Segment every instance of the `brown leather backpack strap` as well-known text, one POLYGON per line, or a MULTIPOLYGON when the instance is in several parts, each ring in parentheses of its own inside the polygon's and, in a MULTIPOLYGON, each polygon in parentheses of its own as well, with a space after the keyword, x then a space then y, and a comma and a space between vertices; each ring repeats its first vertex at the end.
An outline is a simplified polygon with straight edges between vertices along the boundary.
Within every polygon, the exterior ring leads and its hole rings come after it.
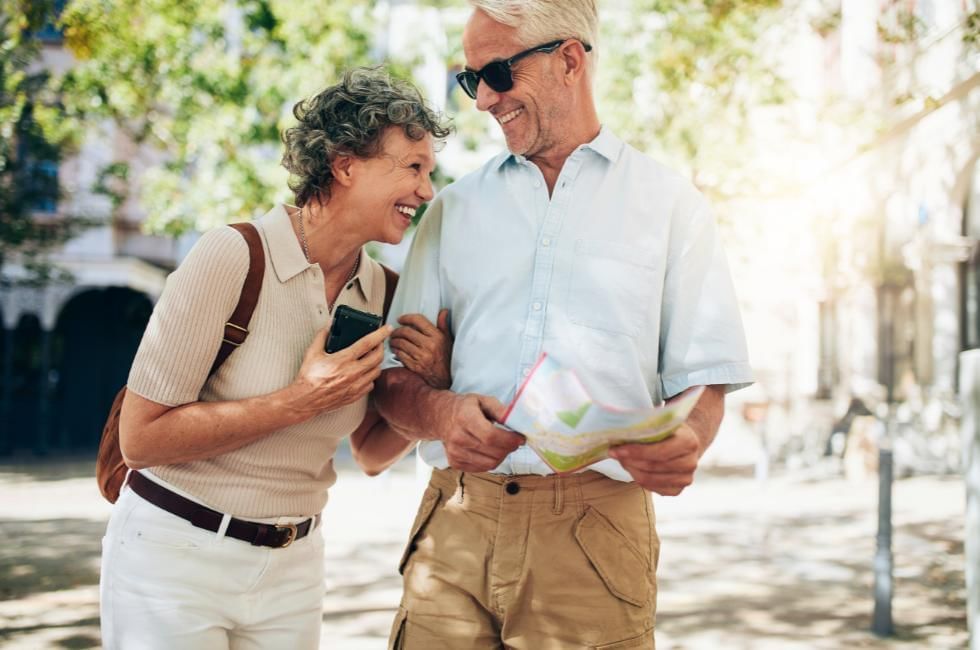
POLYGON ((394 293, 398 283, 399 278, 399 274, 383 264, 381 265, 385 278, 385 294, 383 306, 382 322, 386 321, 388 316, 394 293))
POLYGON ((254 224, 245 222, 230 225, 241 234, 248 244, 250 261, 249 269, 242 287, 238 303, 225 326, 223 341, 208 375, 213 374, 234 350, 244 342, 249 333, 247 329, 258 300, 265 272, 265 256, 261 238, 254 224))

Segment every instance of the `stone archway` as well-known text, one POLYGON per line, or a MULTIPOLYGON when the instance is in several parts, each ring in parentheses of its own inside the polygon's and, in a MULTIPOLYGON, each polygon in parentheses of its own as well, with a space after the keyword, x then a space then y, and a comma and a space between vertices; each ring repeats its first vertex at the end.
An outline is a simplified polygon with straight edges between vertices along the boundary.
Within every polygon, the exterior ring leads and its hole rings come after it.
POLYGON ((6 443, 11 420, 12 403, 7 389, 12 381, 12 362, 13 358, 12 339, 7 328, 2 304, 0 307, 0 455, 8 451, 6 443))
POLYGON ((103 424, 114 395, 126 381, 131 363, 153 308, 153 303, 145 294, 125 287, 108 287, 81 291, 71 298, 62 308, 52 335, 52 350, 51 365, 55 374, 55 386, 51 400, 51 430, 49 438, 54 447, 70 450, 93 449, 97 447, 103 424))
POLYGON ((10 385, 4 393, 10 401, 6 406, 8 420, 4 422, 0 439, 0 451, 6 453, 36 449, 38 427, 41 420, 40 413, 40 392, 42 325, 40 319, 35 314, 23 314, 14 329, 5 333, 10 342, 10 385))

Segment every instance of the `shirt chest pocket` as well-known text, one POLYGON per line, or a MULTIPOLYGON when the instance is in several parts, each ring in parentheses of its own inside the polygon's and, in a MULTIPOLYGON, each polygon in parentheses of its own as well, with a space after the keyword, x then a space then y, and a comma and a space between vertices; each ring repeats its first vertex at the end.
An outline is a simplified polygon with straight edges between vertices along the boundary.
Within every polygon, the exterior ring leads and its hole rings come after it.
POLYGON ((649 312, 657 275, 654 254, 651 250, 628 244, 617 242, 580 239, 576 241, 567 302, 569 318, 574 324, 635 337, 640 333, 645 317, 649 312))

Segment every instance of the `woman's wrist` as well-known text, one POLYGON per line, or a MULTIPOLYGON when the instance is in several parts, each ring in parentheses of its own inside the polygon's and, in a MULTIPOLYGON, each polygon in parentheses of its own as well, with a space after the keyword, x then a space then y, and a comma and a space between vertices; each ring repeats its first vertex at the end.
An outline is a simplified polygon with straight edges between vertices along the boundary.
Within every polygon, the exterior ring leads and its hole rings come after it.
POLYGON ((290 426, 303 423, 317 414, 309 408, 308 391, 303 388, 301 379, 297 379, 285 387, 269 395, 270 402, 269 407, 274 412, 282 414, 283 426, 290 426))

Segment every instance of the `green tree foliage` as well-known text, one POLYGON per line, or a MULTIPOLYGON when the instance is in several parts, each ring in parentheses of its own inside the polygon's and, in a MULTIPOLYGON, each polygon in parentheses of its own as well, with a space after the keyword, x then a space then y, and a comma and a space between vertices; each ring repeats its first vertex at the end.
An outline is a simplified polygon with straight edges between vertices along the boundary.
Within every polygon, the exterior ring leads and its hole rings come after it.
MULTIPOLYGON (((104 188, 130 188, 126 179, 139 181, 141 203, 153 231, 178 234, 189 228, 205 229, 223 221, 253 217, 275 199, 287 198, 285 173, 279 166, 279 132, 292 121, 288 108, 297 99, 320 89, 346 67, 371 63, 375 33, 374 2, 339 0, 312 5, 284 0, 203 0, 191 3, 180 0, 72 0, 63 19, 67 46, 79 61, 64 82, 67 109, 83 123, 109 117, 132 141, 160 149, 160 161, 135 180, 121 159, 101 180, 104 188)), ((742 143, 750 116, 758 106, 780 102, 786 93, 768 53, 776 49, 762 40, 783 16, 781 0, 622 0, 603 4, 598 93, 603 120, 634 145, 689 171, 707 192, 723 195, 752 176, 746 168, 742 143)), ((474 145, 486 137, 488 122, 463 98, 455 118, 461 136, 474 145)), ((464 0, 442 0, 436 6, 465 8, 464 0)), ((459 57, 458 33, 451 34, 450 52, 459 57)))
MULTIPOLYGON (((48 85, 48 74, 39 62, 41 44, 35 36, 40 30, 54 21, 54 3, 49 1, 0 0, 0 269, 15 256, 29 273, 16 281, 32 284, 44 283, 61 275, 46 259, 46 253, 73 233, 79 222, 63 215, 49 215, 37 220, 34 213, 39 206, 54 206, 59 196, 56 169, 65 147, 71 144, 70 131, 65 128, 58 97, 48 85)), ((15 280, 2 276, 0 284, 7 285, 15 280)))
POLYGON ((603 5, 598 94, 601 116, 633 145, 689 172, 701 188, 718 199, 747 190, 753 182, 747 169, 745 144, 752 120, 765 113, 764 108, 785 102, 788 92, 778 73, 780 45, 773 38, 774 30, 789 13, 780 0, 628 0, 603 5))
MULTIPOLYGON (((63 81, 67 106, 81 124, 108 117, 132 142, 161 151, 160 162, 141 175, 139 198, 152 231, 176 235, 192 228, 202 230, 227 221, 246 219, 262 213, 273 200, 289 198, 285 171, 279 166, 281 129, 292 123, 291 104, 335 81, 344 68, 371 63, 373 21, 370 3, 346 0, 310 4, 288 0, 199 0, 191 3, 183 0, 73 0, 63 18, 66 45, 79 62, 63 81)), ((109 174, 120 180, 128 178, 122 159, 109 174)), ((129 184, 106 182, 107 186, 125 188, 129 184)))

